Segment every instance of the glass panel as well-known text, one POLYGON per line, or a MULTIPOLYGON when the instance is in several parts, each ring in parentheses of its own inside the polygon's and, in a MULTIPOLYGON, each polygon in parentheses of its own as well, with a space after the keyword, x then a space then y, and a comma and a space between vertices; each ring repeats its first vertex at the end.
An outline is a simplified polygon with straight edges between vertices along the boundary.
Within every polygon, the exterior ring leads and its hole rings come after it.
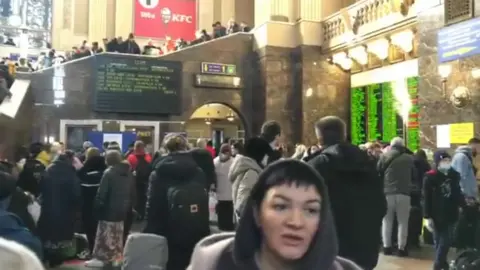
POLYGON ((103 121, 102 130, 102 132, 120 132, 120 122, 118 121, 103 121))
POLYGON ((146 151, 150 153, 152 153, 157 149, 154 149, 154 127, 152 126, 125 126, 125 131, 129 131, 136 132, 137 138, 137 140, 139 140, 143 141, 146 146, 146 151))
POLYGON ((96 125, 86 126, 71 126, 67 125, 66 130, 67 134, 66 135, 67 140, 66 143, 66 148, 70 150, 77 151, 81 151, 83 146, 83 143, 88 140, 88 136, 89 132, 93 131, 97 131, 97 127, 96 125))
POLYGON ((21 34, 23 33, 27 35, 28 39, 28 46, 31 48, 46 48, 50 46, 52 19, 52 0, 0 0, 0 40, 3 44, 9 37, 15 44, 13 45, 20 46, 22 42, 21 34))

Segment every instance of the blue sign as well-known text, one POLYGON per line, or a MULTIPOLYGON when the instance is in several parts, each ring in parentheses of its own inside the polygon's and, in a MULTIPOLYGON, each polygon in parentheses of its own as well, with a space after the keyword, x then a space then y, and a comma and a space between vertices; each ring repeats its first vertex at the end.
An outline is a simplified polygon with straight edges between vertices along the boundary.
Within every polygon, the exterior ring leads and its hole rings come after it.
POLYGON ((468 21, 456 24, 439 30, 437 34, 438 42, 438 57, 440 63, 451 61, 475 55, 480 53, 480 18, 476 18, 468 21))
POLYGON ((227 64, 215 63, 202 62, 202 73, 215 74, 228 75, 232 76, 236 75, 236 65, 227 64))

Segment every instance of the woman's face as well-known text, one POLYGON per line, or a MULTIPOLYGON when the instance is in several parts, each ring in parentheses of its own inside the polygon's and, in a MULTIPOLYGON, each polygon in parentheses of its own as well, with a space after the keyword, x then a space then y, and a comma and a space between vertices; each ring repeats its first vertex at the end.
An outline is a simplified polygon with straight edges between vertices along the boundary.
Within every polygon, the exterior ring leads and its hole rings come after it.
POLYGON ((312 154, 318 151, 319 151, 319 147, 315 145, 314 144, 311 148, 311 152, 312 154))
POLYGON ((301 186, 284 184, 284 185, 272 187, 267 192, 264 199, 261 204, 259 212, 258 221, 263 233, 263 240, 266 248, 277 256, 283 260, 294 260, 302 258, 308 250, 317 232, 320 220, 321 201, 321 197, 314 186, 301 186))

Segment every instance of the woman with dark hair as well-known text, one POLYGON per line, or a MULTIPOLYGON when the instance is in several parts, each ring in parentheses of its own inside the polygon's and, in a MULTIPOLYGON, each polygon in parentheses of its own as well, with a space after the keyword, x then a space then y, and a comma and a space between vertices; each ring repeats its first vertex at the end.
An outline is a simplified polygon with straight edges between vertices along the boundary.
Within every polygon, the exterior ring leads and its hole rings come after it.
POLYGON ((230 168, 228 175, 228 177, 232 184, 232 194, 235 213, 238 219, 244 209, 248 197, 252 188, 257 181, 259 175, 265 165, 262 163, 271 152, 273 151, 267 141, 261 138, 251 138, 245 143, 244 155, 237 155, 230 168))
POLYGON ((260 175, 249 196, 236 233, 227 233, 210 236, 200 242, 193 253, 189 270, 242 269, 291 269, 314 270, 318 269, 339 270, 357 270, 361 269, 352 262, 337 256, 338 250, 334 221, 330 209, 327 188, 321 176, 311 166, 299 161, 290 159, 276 162, 266 168, 260 175))
POLYGON ((51 269, 61 264, 65 258, 64 252, 72 249, 74 236, 76 215, 80 205, 81 199, 80 183, 73 165, 74 155, 73 151, 68 151, 59 155, 55 161, 47 168, 40 182, 39 188, 41 196, 40 200, 42 209, 38 225, 38 231, 44 246, 45 259, 49 262, 51 269))
POLYGON ((86 152, 84 166, 79 170, 78 175, 81 181, 82 199, 83 204, 82 207, 82 214, 83 228, 87 236, 89 247, 89 251, 92 252, 94 246, 96 233, 97 229, 98 221, 94 214, 94 203, 98 188, 99 188, 101 179, 106 168, 105 159, 101 154, 99 149, 95 147, 91 147, 86 152))
POLYGON ((239 154, 242 155, 244 154, 244 146, 242 142, 240 141, 239 141, 232 144, 232 156, 235 157, 239 154))

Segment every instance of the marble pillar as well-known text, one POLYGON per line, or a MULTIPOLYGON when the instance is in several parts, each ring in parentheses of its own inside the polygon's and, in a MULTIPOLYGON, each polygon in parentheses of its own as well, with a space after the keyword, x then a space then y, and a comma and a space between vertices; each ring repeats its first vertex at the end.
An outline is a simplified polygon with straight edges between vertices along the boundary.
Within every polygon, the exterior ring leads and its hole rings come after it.
POLYGON ((108 1, 105 0, 101 1, 89 1, 89 8, 88 33, 88 37, 89 42, 95 42, 93 41, 101 42, 103 38, 107 37, 107 18, 106 14, 108 1))
POLYGON ((120 37, 118 36, 126 37, 129 33, 133 32, 133 7, 134 3, 133 0, 116 0, 115 24, 115 37, 120 37))
MULTIPOLYGON (((419 58, 419 93, 420 117, 421 147, 426 148, 436 149, 436 125, 467 122, 473 122, 476 136, 480 138, 480 90, 480 81, 472 77, 471 71, 476 68, 480 68, 480 55, 478 55, 449 62, 443 64, 451 66, 451 73, 444 83, 438 72, 438 66, 442 64, 438 62, 437 47, 437 34, 438 30, 444 27, 444 8, 443 4, 438 4, 421 11, 418 15, 418 27, 417 25, 419 40, 418 50, 419 58), (470 94, 471 99, 466 106, 459 108, 452 103, 451 98, 454 91, 460 88, 467 89, 470 94)), ((458 145, 451 145, 454 148, 458 145)))

